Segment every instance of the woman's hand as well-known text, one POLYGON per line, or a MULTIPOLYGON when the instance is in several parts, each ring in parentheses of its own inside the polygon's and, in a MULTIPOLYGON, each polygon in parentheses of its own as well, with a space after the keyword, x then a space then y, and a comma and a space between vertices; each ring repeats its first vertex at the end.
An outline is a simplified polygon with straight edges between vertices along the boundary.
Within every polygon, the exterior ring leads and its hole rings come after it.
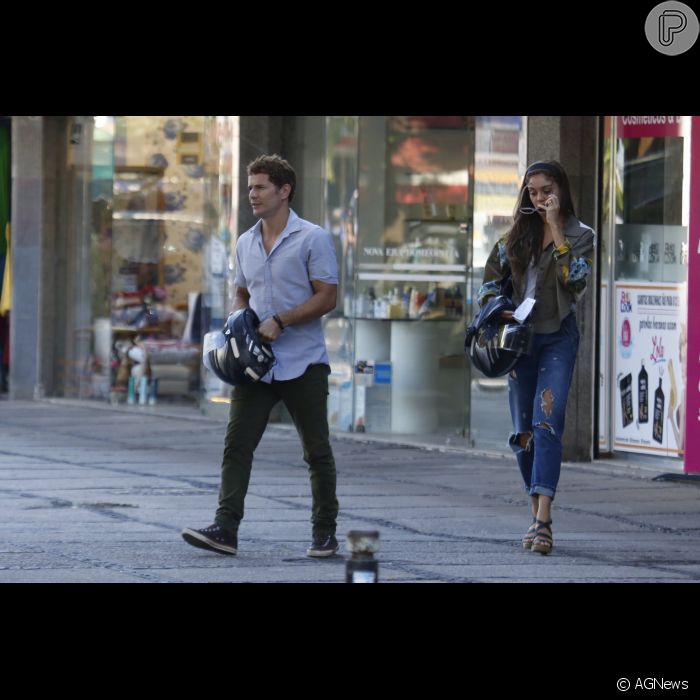
POLYGON ((544 203, 545 214, 547 223, 551 226, 552 225, 558 226, 560 218, 560 203, 556 195, 552 194, 544 203))
POLYGON ((548 225, 552 235, 552 239, 556 248, 558 248, 564 244, 566 239, 563 234, 561 218, 560 203, 557 195, 551 194, 544 203, 545 217, 546 224, 548 225))
POLYGON ((513 317, 513 311, 502 311, 500 315, 501 318, 506 321, 511 321, 513 317))

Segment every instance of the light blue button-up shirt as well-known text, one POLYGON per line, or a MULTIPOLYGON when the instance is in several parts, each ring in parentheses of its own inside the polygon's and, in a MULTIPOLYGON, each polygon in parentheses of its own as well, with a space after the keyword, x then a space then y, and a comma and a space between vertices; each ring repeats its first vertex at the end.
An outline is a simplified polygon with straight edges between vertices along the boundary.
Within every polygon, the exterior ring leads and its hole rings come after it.
MULTIPOLYGON (((330 284, 338 284, 337 264, 334 245, 330 234, 320 227, 301 218, 290 208, 288 222, 269 254, 264 249, 262 237, 262 220, 239 237, 236 245, 235 286, 246 288, 250 296, 249 305, 256 313, 261 321, 302 304, 314 295, 312 280, 330 284)), ((289 380, 301 376, 311 364, 329 363, 321 319, 316 319, 305 323, 288 326, 272 345, 277 362, 270 371, 262 377, 262 381, 289 380)))

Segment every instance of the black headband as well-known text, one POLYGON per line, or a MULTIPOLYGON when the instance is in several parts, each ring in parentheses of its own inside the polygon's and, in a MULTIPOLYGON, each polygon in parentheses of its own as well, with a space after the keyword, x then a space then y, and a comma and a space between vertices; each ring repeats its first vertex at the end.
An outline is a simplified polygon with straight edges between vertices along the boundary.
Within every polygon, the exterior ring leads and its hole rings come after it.
POLYGON ((562 175, 560 169, 553 165, 542 161, 537 161, 529 166, 526 171, 525 175, 526 177, 534 172, 543 171, 550 172, 554 174, 559 177, 562 175))

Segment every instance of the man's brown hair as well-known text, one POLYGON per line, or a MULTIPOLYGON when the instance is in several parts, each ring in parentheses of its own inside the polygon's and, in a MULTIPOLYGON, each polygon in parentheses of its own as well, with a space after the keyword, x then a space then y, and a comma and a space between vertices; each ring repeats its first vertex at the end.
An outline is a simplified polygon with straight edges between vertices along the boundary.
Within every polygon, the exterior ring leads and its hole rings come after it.
POLYGON ((262 174, 267 174, 270 180, 278 189, 288 183, 291 187, 288 198, 288 202, 291 203, 294 195, 296 184, 296 174, 292 166, 287 161, 277 154, 271 155, 261 155, 248 164, 247 169, 247 175, 262 174))

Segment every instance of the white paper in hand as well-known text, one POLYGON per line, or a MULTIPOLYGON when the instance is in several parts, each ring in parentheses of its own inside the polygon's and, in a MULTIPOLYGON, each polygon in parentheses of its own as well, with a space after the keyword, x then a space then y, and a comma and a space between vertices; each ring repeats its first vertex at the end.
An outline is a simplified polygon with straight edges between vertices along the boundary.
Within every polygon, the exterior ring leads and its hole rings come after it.
POLYGON ((527 319, 531 312, 536 302, 536 300, 532 298, 527 298, 516 309, 513 314, 513 318, 520 323, 522 323, 527 319))

